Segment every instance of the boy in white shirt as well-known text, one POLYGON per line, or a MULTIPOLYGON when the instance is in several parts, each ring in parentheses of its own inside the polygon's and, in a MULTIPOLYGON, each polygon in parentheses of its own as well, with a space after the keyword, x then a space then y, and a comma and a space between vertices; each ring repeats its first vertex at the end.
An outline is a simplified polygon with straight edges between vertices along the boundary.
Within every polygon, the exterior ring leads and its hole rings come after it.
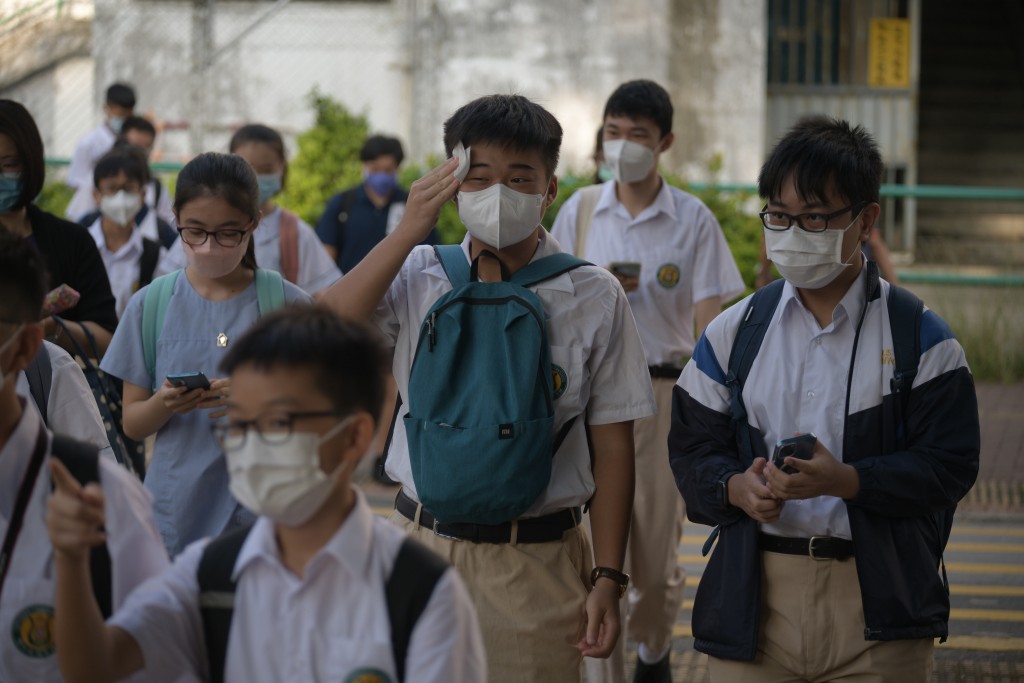
POLYGON ((471 602, 456 572, 372 513, 363 495, 352 486, 352 472, 372 441, 382 393, 380 350, 370 332, 315 307, 294 307, 266 316, 232 346, 222 365, 231 378, 226 420, 214 429, 225 450, 233 495, 260 516, 254 526, 188 546, 168 571, 143 585, 106 625, 101 623, 92 597, 82 590, 88 582, 87 550, 98 540, 104 520, 96 493, 82 489, 56 467, 57 492, 50 507, 50 532, 57 549, 58 613, 57 638, 64 643, 59 662, 69 680, 111 681, 146 667, 151 679, 172 681, 182 675, 223 681, 390 680, 473 683, 486 680, 483 650, 471 602), (389 576, 398 573, 405 548, 412 547, 422 572, 436 571, 436 581, 421 594, 423 611, 404 637, 392 618, 389 576), (228 585, 218 588, 206 581, 211 564, 228 585))

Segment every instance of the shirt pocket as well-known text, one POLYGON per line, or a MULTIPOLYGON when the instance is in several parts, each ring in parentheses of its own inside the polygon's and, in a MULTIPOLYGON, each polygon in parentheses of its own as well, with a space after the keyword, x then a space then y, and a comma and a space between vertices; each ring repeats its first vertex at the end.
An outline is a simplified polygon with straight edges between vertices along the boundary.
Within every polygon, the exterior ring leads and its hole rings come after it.
POLYGON ((52 579, 18 579, 8 576, 3 588, 3 601, 0 610, 0 628, 10 637, 10 643, 1 649, 3 664, 0 668, 0 677, 4 680, 27 681, 60 680, 57 660, 55 654, 54 609, 55 588, 52 579))
POLYGON ((551 355, 552 395, 556 411, 563 419, 578 414, 584 406, 580 405, 581 387, 583 380, 583 351, 581 347, 561 346, 550 346, 551 355))

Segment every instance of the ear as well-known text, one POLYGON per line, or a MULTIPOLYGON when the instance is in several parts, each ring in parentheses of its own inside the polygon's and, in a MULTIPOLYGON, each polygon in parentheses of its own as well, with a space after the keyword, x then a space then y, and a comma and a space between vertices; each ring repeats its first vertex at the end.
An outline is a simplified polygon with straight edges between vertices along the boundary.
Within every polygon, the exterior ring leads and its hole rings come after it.
POLYGON ((340 448, 343 459, 358 462, 368 451, 376 435, 376 423, 366 411, 358 411, 351 423, 338 437, 341 441, 340 448))
POLYGON ((675 136, 673 132, 669 132, 664 138, 661 144, 662 147, 659 153, 664 153, 668 151, 671 147, 674 142, 675 136))
POLYGON ((859 238, 861 242, 866 242, 870 235, 871 231, 875 226, 879 217, 881 208, 879 204, 873 202, 864 208, 861 215, 861 228, 859 238))
POLYGON ((545 210, 554 202, 557 197, 558 191, 558 179, 556 175, 552 175, 544 197, 545 205, 545 210))
POLYGON ((98 208, 101 202, 102 196, 99 190, 94 188, 92 192, 93 200, 98 208))
POLYGON ((29 366, 41 349, 43 338, 43 329, 41 323, 28 323, 19 334, 20 340, 16 345, 16 349, 11 369, 12 372, 20 372, 29 366))

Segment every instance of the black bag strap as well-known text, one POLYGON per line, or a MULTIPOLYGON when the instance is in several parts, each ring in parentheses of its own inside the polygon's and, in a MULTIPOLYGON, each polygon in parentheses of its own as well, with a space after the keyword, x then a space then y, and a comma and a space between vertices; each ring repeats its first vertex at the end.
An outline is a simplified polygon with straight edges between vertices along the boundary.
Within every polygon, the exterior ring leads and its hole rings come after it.
POLYGON ((154 273, 159 259, 161 247, 161 244, 148 238, 143 238, 143 250, 139 264, 139 271, 138 288, 140 289, 148 285, 152 282, 154 273))
POLYGON ((221 683, 224 679, 227 649, 233 613, 236 585, 231 576, 240 551, 253 526, 247 525, 223 534, 210 542, 204 549, 197 570, 200 613, 209 667, 209 680, 213 683, 221 683))
MULTIPOLYGON (((100 483, 98 450, 93 446, 62 435, 54 435, 51 444, 51 454, 62 463, 80 484, 100 483)), ((90 553, 90 566, 93 591, 104 620, 112 615, 112 579, 111 560, 108 547, 104 544, 93 547, 90 553)))
POLYGON ((38 408, 44 424, 49 424, 48 415, 48 405, 52 382, 52 362, 45 344, 42 344, 36 356, 25 370, 29 386, 30 394, 38 408))
POLYGON ((907 414, 911 390, 918 371, 920 352, 920 333, 923 314, 923 302, 909 290, 895 285, 890 285, 887 304, 893 343, 894 361, 894 370, 890 386, 895 399, 894 404, 898 413, 895 421, 897 448, 904 449, 906 440, 905 418, 907 414))
POLYGON ((338 228, 336 242, 336 247, 339 253, 340 253, 344 237, 344 232, 347 226, 351 211, 356 200, 358 188, 352 188, 342 193, 342 207, 337 216, 338 228))
POLYGON ((412 632, 429 601, 436 585, 449 566, 441 557, 412 538, 406 537, 395 560, 394 566, 385 586, 391 632, 392 649, 398 681, 404 680, 406 660, 412 632))
POLYGON ((785 280, 774 281, 758 290, 752 295, 737 333, 730 353, 726 383, 730 393, 730 411, 735 432, 737 436, 740 456, 745 459, 744 464, 748 467, 753 460, 753 450, 747 426, 747 414, 742 398, 743 387, 780 299, 785 280))

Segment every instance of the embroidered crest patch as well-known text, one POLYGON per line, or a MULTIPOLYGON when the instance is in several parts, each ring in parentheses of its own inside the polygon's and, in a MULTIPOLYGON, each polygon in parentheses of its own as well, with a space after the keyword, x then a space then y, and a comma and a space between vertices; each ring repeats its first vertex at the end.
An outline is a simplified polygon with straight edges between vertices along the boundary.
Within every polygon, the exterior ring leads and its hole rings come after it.
POLYGON ((352 672, 344 679, 344 683, 392 683, 390 676, 381 670, 373 668, 362 668, 352 672))
POLYGON ((559 399, 564 393, 568 386, 568 380, 567 373, 558 365, 552 364, 553 399, 559 399))
POLYGON ((52 606, 37 604, 28 607, 17 614, 12 623, 12 639, 18 651, 27 656, 36 659, 46 658, 53 655, 55 651, 54 620, 54 612, 52 606))
POLYGON ((657 275, 657 282, 662 286, 666 288, 672 288, 678 284, 680 279, 680 268, 674 264, 669 263, 658 266, 657 275))

